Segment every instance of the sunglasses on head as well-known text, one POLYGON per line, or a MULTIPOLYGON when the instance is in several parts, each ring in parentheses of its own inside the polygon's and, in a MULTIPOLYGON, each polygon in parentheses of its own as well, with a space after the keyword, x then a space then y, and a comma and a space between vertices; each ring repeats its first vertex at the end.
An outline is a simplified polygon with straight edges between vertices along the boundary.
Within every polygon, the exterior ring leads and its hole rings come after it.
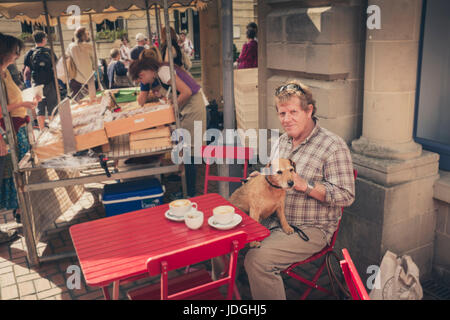
POLYGON ((302 89, 300 85, 293 83, 289 83, 291 84, 283 85, 281 86, 276 89, 275 94, 278 95, 282 93, 283 91, 288 90, 294 90, 302 92, 305 96, 306 95, 305 91, 302 89))

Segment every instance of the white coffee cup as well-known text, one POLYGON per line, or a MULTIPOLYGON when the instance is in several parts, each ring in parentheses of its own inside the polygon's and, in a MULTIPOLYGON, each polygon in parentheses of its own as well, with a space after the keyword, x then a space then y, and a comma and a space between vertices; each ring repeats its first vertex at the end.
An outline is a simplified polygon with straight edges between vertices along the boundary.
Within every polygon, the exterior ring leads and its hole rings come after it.
POLYGON ((193 208, 197 209, 197 203, 192 202, 187 199, 178 199, 180 200, 175 200, 169 203, 170 213, 175 216, 180 217, 182 217, 193 208))
POLYGON ((221 224, 227 224, 231 222, 235 213, 235 211, 234 207, 227 205, 223 205, 225 206, 219 206, 213 209, 213 212, 214 222, 221 224))
POLYGON ((203 224, 204 217, 203 212, 196 210, 192 210, 184 214, 184 220, 187 227, 194 230, 200 228, 203 224))

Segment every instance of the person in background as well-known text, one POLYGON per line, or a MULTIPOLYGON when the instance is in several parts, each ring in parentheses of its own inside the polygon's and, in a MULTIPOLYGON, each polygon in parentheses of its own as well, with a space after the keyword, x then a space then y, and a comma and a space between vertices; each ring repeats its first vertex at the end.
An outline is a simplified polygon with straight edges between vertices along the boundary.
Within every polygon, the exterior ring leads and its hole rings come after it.
POLYGON ((159 44, 158 37, 155 33, 155 36, 154 34, 152 40, 153 46, 154 46, 159 49, 159 44))
POLYGON ((130 55, 132 61, 136 60, 140 57, 139 56, 144 49, 146 49, 147 41, 147 39, 144 34, 140 33, 139 33, 137 34, 136 35, 136 41, 137 43, 135 47, 131 50, 130 55))
POLYGON ((107 70, 109 86, 110 89, 115 88, 130 87, 131 83, 127 76, 127 69, 120 59, 120 53, 118 49, 112 49, 110 54, 111 58, 111 62, 108 66, 107 70))
MULTIPOLYGON (((177 90, 177 101, 179 109, 181 128, 188 130, 193 140, 194 134, 194 122, 198 120, 201 124, 201 134, 203 135, 206 129, 206 108, 202 93, 201 88, 193 78, 182 68, 175 65, 175 79, 177 90)), ((159 63, 156 59, 148 57, 133 62, 130 66, 129 72, 133 80, 138 80, 144 85, 150 85, 157 79, 166 90, 171 86, 171 76, 170 69, 167 63, 159 63)), ((196 168, 194 162, 194 155, 191 154, 191 163, 185 164, 187 188, 188 197, 192 197, 196 195, 196 168)), ((173 195, 179 197, 183 195, 173 195)))
POLYGON ((185 31, 183 31, 180 33, 180 37, 179 41, 180 47, 189 58, 190 59, 192 59, 194 54, 194 50, 192 42, 187 36, 185 31))
POLYGON ((237 60, 238 65, 238 69, 254 68, 258 68, 258 45, 255 40, 256 32, 254 29, 250 28, 251 29, 247 29, 247 42, 243 46, 243 48, 239 57, 237 60))
MULTIPOLYGON (((9 112, 16 135, 17 146, 10 145, 10 148, 17 147, 18 155, 18 160, 21 160, 30 149, 27 132, 26 125, 29 120, 27 113, 27 109, 35 109, 41 98, 36 96, 33 101, 23 101, 21 91, 13 80, 7 67, 16 61, 24 47, 23 41, 12 36, 0 33, 0 71, 3 85, 6 92, 7 110, 9 112)), ((3 173, 0 179, 0 208, 13 211, 16 221, 20 223, 20 212, 18 206, 17 195, 13 179, 11 158, 8 155, 4 135, 0 134, 0 163, 3 173)), ((0 231, 0 243, 10 241, 15 237, 14 232, 4 231, 0 231)), ((0 113, 0 120, 1 134, 6 130, 2 113, 0 113)))
POLYGON ((74 33, 75 41, 70 44, 67 49, 66 55, 71 57, 76 67, 76 77, 70 80, 69 85, 73 96, 79 101, 84 95, 79 93, 85 83, 91 78, 92 74, 96 68, 97 64, 94 57, 93 47, 91 43, 90 34, 86 28, 79 26, 74 33))
POLYGON ((122 42, 120 48, 120 60, 128 67, 131 62, 131 50, 129 46, 129 41, 127 36, 125 35, 123 35, 121 41, 122 42))
MULTIPOLYGON (((170 27, 170 31, 172 47, 172 51, 174 64, 180 67, 183 67, 182 54, 181 50, 178 44, 178 40, 175 31, 172 27, 170 27)), ((167 54, 166 27, 162 28, 162 33, 161 37, 162 37, 161 49, 160 51, 162 56, 163 62, 169 62, 169 55, 167 54)))
POLYGON ((30 88, 32 87, 31 80, 31 71, 29 67, 25 66, 24 67, 23 72, 23 76, 24 80, 25 88, 30 88))
POLYGON ((256 23, 254 22, 250 22, 246 27, 247 30, 251 29, 255 31, 255 36, 254 40, 257 41, 257 36, 258 28, 256 23))
POLYGON ((13 80, 16 84, 21 90, 25 89, 25 85, 23 80, 23 76, 22 75, 18 69, 16 63, 12 63, 14 64, 11 64, 7 67, 10 73, 13 80))
MULTIPOLYGON (((44 130, 45 126, 46 111, 50 120, 51 120, 51 114, 58 103, 55 83, 54 78, 53 67, 51 57, 52 53, 50 49, 45 47, 47 43, 47 37, 46 33, 40 30, 37 30, 32 34, 36 45, 33 49, 29 50, 24 59, 24 65, 30 68, 33 86, 44 85, 43 92, 45 98, 38 104, 37 111, 37 117, 39 129, 44 130)), ((54 61, 57 61, 57 57, 54 54, 54 61)))

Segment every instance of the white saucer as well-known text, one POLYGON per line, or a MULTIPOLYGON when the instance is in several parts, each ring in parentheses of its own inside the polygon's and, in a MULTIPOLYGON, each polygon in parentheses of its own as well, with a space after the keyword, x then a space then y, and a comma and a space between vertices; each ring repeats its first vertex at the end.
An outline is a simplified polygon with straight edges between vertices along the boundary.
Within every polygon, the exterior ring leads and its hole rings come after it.
POLYGON ((210 226, 220 230, 228 230, 235 227, 236 226, 240 223, 242 222, 242 216, 238 214, 234 214, 233 218, 231 222, 227 224, 224 224, 214 223, 214 216, 212 216, 208 219, 208 223, 210 226))
POLYGON ((170 209, 165 212, 165 217, 170 220, 173 221, 179 222, 184 221, 184 215, 180 217, 174 215, 170 213, 170 209))

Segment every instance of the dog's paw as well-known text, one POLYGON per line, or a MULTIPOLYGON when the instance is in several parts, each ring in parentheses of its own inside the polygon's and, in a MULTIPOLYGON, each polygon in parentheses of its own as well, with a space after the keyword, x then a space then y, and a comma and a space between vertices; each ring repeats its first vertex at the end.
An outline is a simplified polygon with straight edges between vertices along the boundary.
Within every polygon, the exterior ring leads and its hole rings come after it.
POLYGON ((287 234, 289 235, 294 233, 294 229, 292 227, 288 226, 287 227, 283 227, 283 231, 287 234))
POLYGON ((252 242, 248 245, 252 248, 256 248, 261 246, 260 245, 261 243, 257 241, 254 241, 252 242))

